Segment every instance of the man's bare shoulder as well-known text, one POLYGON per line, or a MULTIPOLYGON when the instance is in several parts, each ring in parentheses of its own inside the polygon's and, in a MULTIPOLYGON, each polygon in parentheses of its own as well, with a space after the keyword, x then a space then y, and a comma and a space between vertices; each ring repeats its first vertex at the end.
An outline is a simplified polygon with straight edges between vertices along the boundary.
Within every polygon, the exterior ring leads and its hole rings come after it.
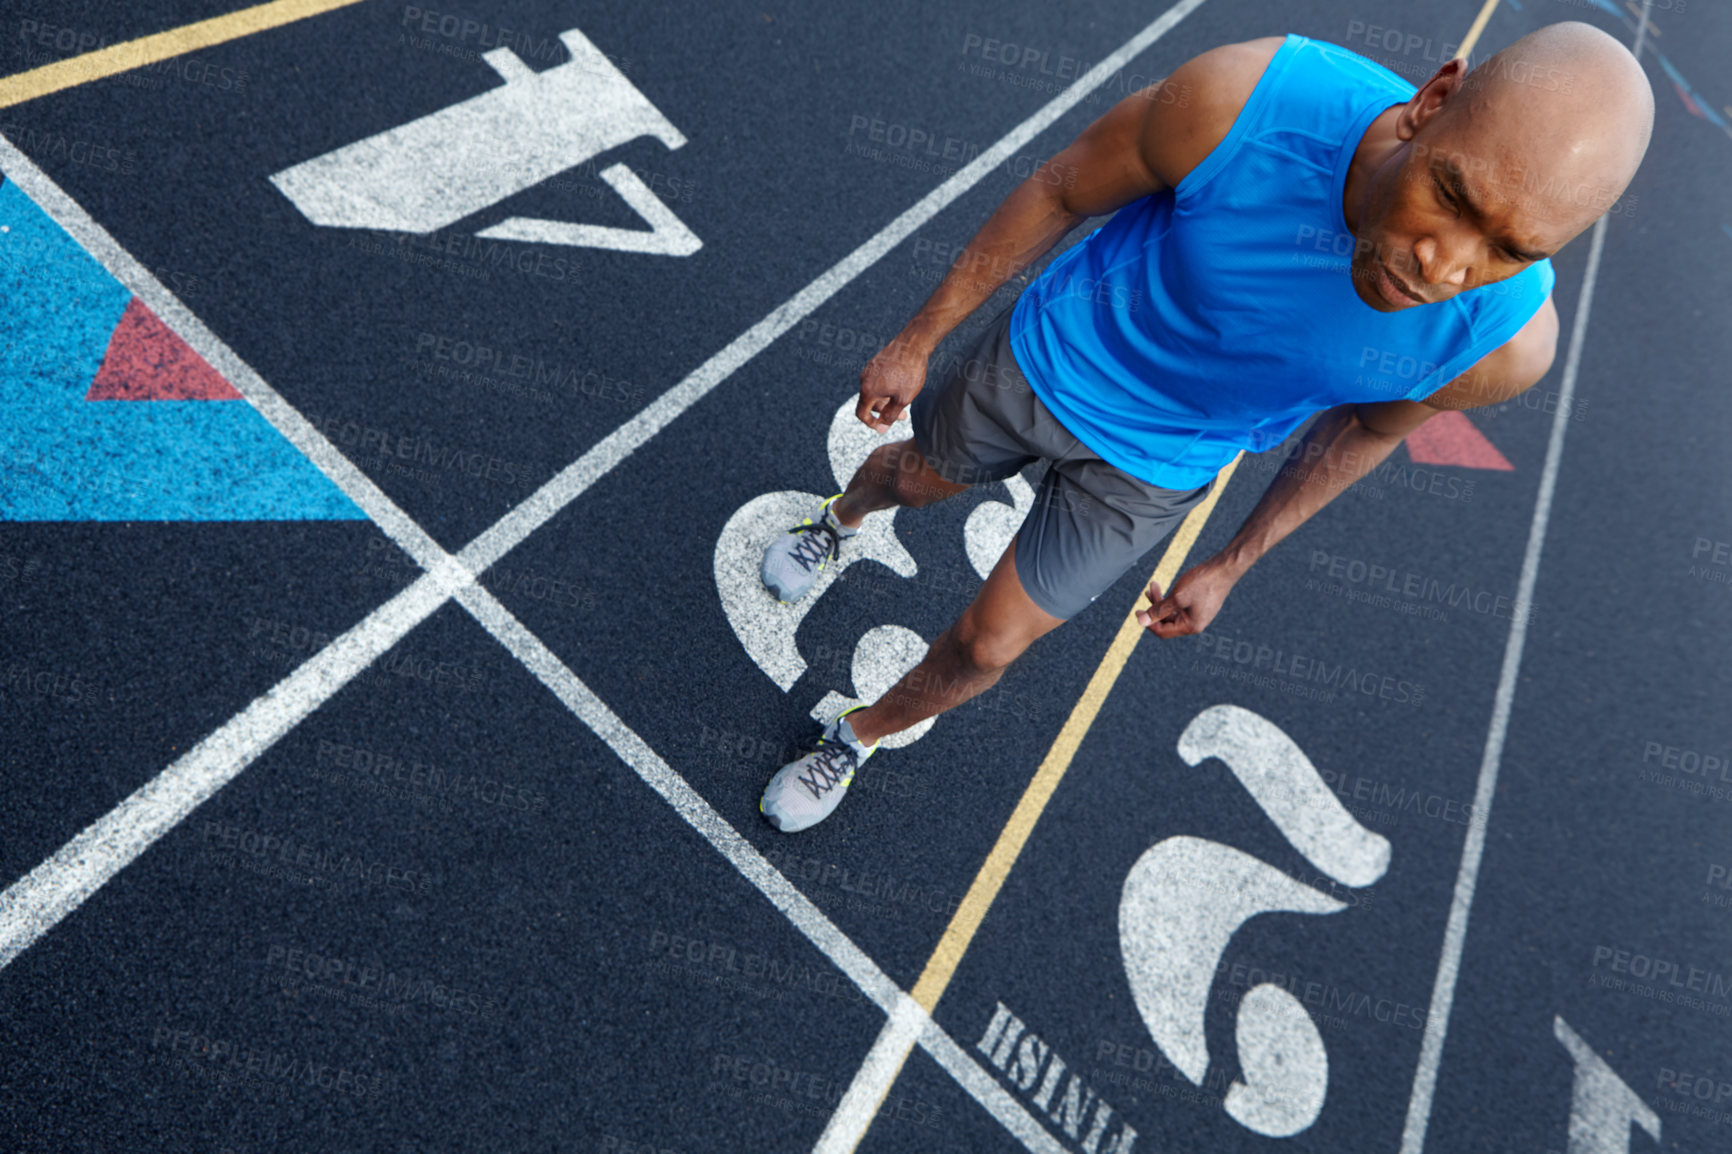
POLYGON ((1219 46, 1189 59, 1160 83, 1160 99, 1151 100, 1140 143, 1148 168, 1168 187, 1174 187, 1219 145, 1229 132, 1273 57, 1283 44, 1285 37, 1267 37, 1219 46))
POLYGON ((1506 343, 1489 353, 1462 375, 1426 399, 1424 403, 1436 410, 1459 410, 1486 406, 1508 401, 1538 382, 1550 369, 1554 361, 1559 330, 1559 320, 1552 298, 1549 294, 1533 317, 1506 343))

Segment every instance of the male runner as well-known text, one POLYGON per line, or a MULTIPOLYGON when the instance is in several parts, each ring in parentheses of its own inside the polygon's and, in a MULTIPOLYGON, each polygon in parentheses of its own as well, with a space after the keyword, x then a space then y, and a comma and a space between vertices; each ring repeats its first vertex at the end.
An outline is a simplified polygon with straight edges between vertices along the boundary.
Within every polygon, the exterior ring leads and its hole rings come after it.
POLYGON ((1202 632, 1244 571, 1437 412, 1503 403, 1539 381, 1553 362, 1558 326, 1549 256, 1592 224, 1626 188, 1648 146, 1654 103, 1642 66, 1614 38, 1575 21, 1540 28, 1470 71, 1460 58, 1443 64, 1421 89, 1344 48, 1292 35, 1216 47, 1116 105, 1049 163, 1074 181, 1035 172, 989 219, 918 314, 862 371, 858 418, 882 433, 911 405, 912 438, 875 449, 846 487, 765 551, 762 579, 781 601, 798 600, 873 510, 928 504, 1048 459, 1036 504, 970 606, 891 691, 829 724, 813 749, 772 777, 759 808, 783 832, 805 829, 829 815, 878 741, 981 693, 1030 645, 1105 591, 1207 494, 1217 470, 1238 454, 1276 447, 1308 417, 1320 414, 1229 545, 1181 575, 1165 595, 1152 583, 1139 621, 1161 639, 1202 632), (922 392, 928 359, 940 340, 998 288, 1087 218, 1116 212, 1111 220, 1055 260, 998 319, 940 390, 922 392))

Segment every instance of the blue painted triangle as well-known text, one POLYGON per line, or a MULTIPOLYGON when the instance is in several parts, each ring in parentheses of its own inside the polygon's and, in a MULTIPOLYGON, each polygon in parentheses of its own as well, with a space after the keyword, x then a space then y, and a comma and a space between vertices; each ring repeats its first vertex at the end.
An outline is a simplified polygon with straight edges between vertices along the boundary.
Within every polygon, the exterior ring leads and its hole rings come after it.
POLYGON ((131 294, 10 181, 0 188, 0 389, 0 521, 202 521, 363 519, 362 511, 256 411, 243 401, 86 401, 84 399, 131 294))

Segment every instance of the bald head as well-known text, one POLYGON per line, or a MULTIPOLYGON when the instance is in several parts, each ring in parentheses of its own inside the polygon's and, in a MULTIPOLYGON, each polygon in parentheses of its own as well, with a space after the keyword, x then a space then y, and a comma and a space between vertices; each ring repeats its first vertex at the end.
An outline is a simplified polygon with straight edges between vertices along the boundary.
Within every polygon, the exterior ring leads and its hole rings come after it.
POLYGON ((1382 312, 1445 300, 1460 292, 1504 280, 1553 254, 1611 209, 1633 177, 1649 142, 1655 103, 1645 73, 1628 49, 1591 25, 1571 21, 1540 28, 1469 71, 1463 59, 1448 60, 1405 104, 1387 108, 1360 142, 1345 182, 1342 211, 1357 240, 1351 274, 1361 299, 1382 312))
POLYGON ((1566 22, 1543 27, 1504 48, 1468 73, 1428 128, 1429 144, 1452 147, 1484 159, 1484 169, 1500 193, 1518 201, 1521 209, 1576 234, 1605 212, 1626 188, 1644 156, 1652 131, 1654 99, 1643 69, 1629 50, 1608 34, 1586 23, 1566 22))

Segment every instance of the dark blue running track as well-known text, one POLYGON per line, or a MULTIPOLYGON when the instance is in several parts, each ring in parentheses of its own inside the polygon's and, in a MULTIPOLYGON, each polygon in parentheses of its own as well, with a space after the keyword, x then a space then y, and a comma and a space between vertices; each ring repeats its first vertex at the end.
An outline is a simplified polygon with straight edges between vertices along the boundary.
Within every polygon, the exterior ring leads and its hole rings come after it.
MULTIPOLYGON (((1291 31, 1347 45, 1420 84, 1465 38, 1479 3, 1207 0, 876 257, 833 269, 1160 17, 1167 3, 614 3, 478 0, 435 8, 366 0, 0 108, 0 340, 0 1078, 0 1151, 802 1151, 1393 1151, 1442 1153, 1732 1150, 1732 673, 1732 486, 1726 466, 1730 215, 1732 13, 1656 0, 1643 58, 1658 101, 1653 146, 1590 262, 1591 233, 1554 258, 1563 335, 1553 372, 1519 400, 1465 417, 1457 433, 1492 457, 1399 451, 1252 570, 1203 637, 1138 642, 914 1043, 913 989, 1160 557, 1158 550, 977 699, 866 766, 835 818, 793 838, 755 812, 762 784, 840 700, 871 696, 876 646, 924 645, 956 618, 980 583, 966 543, 1018 496, 1001 483, 893 519, 912 577, 884 558, 851 564, 809 608, 778 659, 761 627, 726 608, 750 511, 836 491, 830 431, 866 360, 902 327, 1000 200, 1117 99, 1216 44, 1291 31), (1190 969, 1206 1062, 1195 1078, 1152 1034, 1120 921, 1129 878, 1172 887, 1202 923, 1228 902, 1160 855, 1202 845, 1334 908, 1256 916, 1190 969), (413 150, 393 188, 425 184, 425 204, 472 203, 428 232, 316 223, 271 177, 512 86, 570 67, 574 32, 593 84, 413 150), (1186 728, 1221 705, 1261 719, 1303 752, 1346 815, 1389 851, 1376 878, 1341 884, 1295 846, 1221 757, 1182 757, 1186 728), (1285 1022, 1281 1066, 1319 1094, 1314 1120, 1289 1136, 1245 1099, 1272 1076, 1255 1022, 1285 1022), (1556 465, 1518 668, 1505 665, 1548 458, 1556 465), (1571 1140, 1572 1097, 1587 1081, 1630 1122, 1571 1140), (481 593, 426 572, 485 540, 481 593), (558 163, 535 151, 571 124, 605 126, 558 163), (752 333, 785 306, 801 312, 786 332, 752 333)), ((229 2, 0 2, 0 74, 13 74, 243 8, 229 2)), ((1639 10, 1603 0, 1504 0, 1491 11, 1473 60, 1548 22, 1583 19, 1632 44, 1639 10)), ((1223 546, 1282 462, 1280 450, 1240 462, 1190 556, 1223 546)), ((321 185, 331 205, 362 204, 373 159, 321 185)), ((967 348, 1014 284, 951 335, 938 359, 967 348)))

